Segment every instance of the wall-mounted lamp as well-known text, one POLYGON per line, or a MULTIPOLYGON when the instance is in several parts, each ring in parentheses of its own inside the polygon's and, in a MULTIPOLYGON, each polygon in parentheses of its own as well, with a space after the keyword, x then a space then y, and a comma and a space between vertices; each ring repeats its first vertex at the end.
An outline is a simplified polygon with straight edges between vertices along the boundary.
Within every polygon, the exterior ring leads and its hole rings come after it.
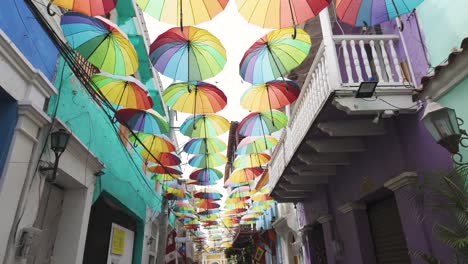
POLYGON ((52 175, 51 176, 46 178, 46 180, 53 183, 55 181, 57 173, 59 161, 60 157, 65 150, 67 146, 70 137, 70 133, 63 129, 60 129, 50 134, 51 145, 51 149, 54 151, 55 157, 54 166, 52 167, 42 167, 39 169, 41 172, 52 171, 52 175))
POLYGON ((355 96, 355 98, 369 98, 373 96, 378 83, 379 82, 372 80, 367 81, 361 82, 361 83, 355 96))
POLYGON ((427 104, 422 119, 423 124, 437 143, 439 144, 449 151, 452 155, 452 160, 459 165, 464 164, 463 157, 459 152, 459 146, 468 147, 463 141, 468 139, 468 135, 466 131, 460 128, 464 123, 462 119, 457 117, 454 109, 445 107, 440 104, 429 99, 427 99, 427 104))

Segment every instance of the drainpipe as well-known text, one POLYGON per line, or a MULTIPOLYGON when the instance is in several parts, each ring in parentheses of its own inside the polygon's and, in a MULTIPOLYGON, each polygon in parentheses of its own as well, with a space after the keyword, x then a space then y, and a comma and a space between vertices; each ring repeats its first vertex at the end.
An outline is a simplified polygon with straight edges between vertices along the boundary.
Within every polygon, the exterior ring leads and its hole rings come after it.
POLYGON ((165 258, 166 254, 165 250, 166 248, 167 236, 168 214, 168 202, 166 198, 163 198, 162 201, 161 209, 161 213, 158 217, 160 218, 159 221, 158 241, 157 246, 158 244, 157 250, 157 254, 156 263, 165 263, 165 258))

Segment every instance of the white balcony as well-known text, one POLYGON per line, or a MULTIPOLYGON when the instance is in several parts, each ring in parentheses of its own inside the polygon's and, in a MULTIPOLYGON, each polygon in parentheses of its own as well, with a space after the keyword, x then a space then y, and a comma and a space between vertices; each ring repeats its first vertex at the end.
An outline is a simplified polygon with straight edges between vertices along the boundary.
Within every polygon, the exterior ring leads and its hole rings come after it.
MULTIPOLYGON (((285 170, 293 158, 306 155, 308 159, 315 158, 309 153, 298 153, 298 149, 304 142, 317 148, 327 148, 329 153, 316 157, 321 161, 320 165, 342 165, 347 163, 339 149, 347 147, 357 151, 361 148, 359 139, 349 138, 345 140, 341 139, 337 146, 338 150, 333 150, 334 144, 326 142, 314 142, 307 138, 308 133, 325 107, 334 107, 345 112, 349 115, 376 115, 380 113, 384 115, 413 113, 418 109, 412 99, 413 84, 409 81, 412 72, 406 66, 408 61, 407 53, 398 58, 397 45, 401 42, 397 35, 331 35, 327 37, 324 33, 324 40, 320 46, 306 78, 299 97, 290 109, 288 125, 283 131, 278 144, 274 150, 270 165, 270 183, 271 190, 279 186, 275 191, 278 196, 285 194, 292 201, 303 198, 314 191, 313 185, 326 183, 326 175, 333 174, 334 168, 329 166, 320 168, 312 172, 316 176, 313 181, 309 179, 299 185, 279 183, 281 176, 289 177, 290 169, 285 174, 285 170), (375 97, 366 99, 354 98, 361 82, 371 79, 378 80, 375 97), (328 163, 324 160, 333 160, 328 163)), ((381 127, 368 121, 370 130, 366 132, 364 127, 355 125, 351 127, 346 124, 331 124, 341 126, 340 129, 331 129, 330 133, 354 130, 355 133, 380 133, 381 127)), ((324 122, 323 116, 317 129, 327 132, 328 126, 324 122)), ((300 173, 300 168, 294 172, 300 173)), ((303 160, 307 158, 298 157, 303 160)))

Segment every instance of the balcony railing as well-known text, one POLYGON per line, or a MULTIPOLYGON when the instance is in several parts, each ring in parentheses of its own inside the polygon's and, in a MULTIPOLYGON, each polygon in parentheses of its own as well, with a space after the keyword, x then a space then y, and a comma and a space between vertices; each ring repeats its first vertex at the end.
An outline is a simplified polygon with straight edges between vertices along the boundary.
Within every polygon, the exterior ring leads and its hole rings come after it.
MULTIPOLYGON (((327 48, 323 41, 319 48, 307 76, 298 99, 291 107, 290 119, 289 123, 283 131, 278 144, 274 150, 270 164, 270 187, 274 187, 305 136, 331 95, 337 91, 356 91, 362 81, 373 79, 378 81, 377 89, 403 89, 411 86, 404 76, 395 46, 400 38, 395 35, 334 35, 333 39, 332 52, 327 52, 327 48)), ((402 56, 406 59, 406 55, 402 56)))

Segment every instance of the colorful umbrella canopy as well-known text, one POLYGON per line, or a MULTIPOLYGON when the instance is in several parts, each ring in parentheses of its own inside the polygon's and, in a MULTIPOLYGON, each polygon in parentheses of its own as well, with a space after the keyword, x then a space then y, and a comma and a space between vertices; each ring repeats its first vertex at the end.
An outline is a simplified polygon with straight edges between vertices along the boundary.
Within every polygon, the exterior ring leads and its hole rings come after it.
POLYGON ((212 114, 202 114, 189 117, 184 121, 180 127, 180 132, 184 135, 193 138, 211 138, 216 137, 223 134, 229 130, 230 125, 229 121, 225 118, 221 116, 212 114))
POLYGON ((280 80, 275 80, 262 84, 254 85, 245 91, 241 97, 241 106, 245 109, 252 111, 264 111, 274 109, 278 109, 290 104, 295 101, 298 97, 300 93, 300 88, 295 82, 287 80, 284 81, 280 80))
POLYGON ((424 1, 422 0, 336 0, 336 14, 341 21, 348 24, 359 27, 376 25, 395 18, 412 11, 420 4, 424 1))
POLYGON ((156 135, 157 134, 165 134, 169 132, 169 126, 165 119, 159 114, 155 111, 151 110, 143 110, 128 108, 124 108, 126 109, 121 109, 116 112, 115 115, 116 120, 122 124, 126 125, 130 129, 139 132, 156 135))
POLYGON ((272 197, 268 194, 257 194, 252 197, 252 201, 263 201, 272 200, 272 197))
POLYGON ((204 191, 202 192, 196 192, 194 195, 195 198, 206 199, 214 200, 218 200, 222 198, 222 194, 220 193, 215 191, 211 192, 204 191))
POLYGON ((94 88, 101 93, 107 100, 113 104, 127 108, 131 108, 143 110, 150 109, 153 105, 153 101, 146 90, 144 85, 138 80, 130 76, 117 76, 104 73, 99 73, 91 76, 92 83, 95 84, 94 88))
POLYGON ((215 138, 196 138, 189 141, 184 145, 183 149, 186 153, 193 154, 203 154, 216 153, 224 151, 226 149, 226 145, 222 140, 215 138))
POLYGON ((198 114, 214 113, 223 109, 227 103, 227 98, 223 92, 215 86, 206 82, 196 81, 195 82, 185 83, 176 83, 169 86, 163 93, 163 99, 169 107, 173 110, 181 112, 193 114, 193 115, 198 114))
POLYGON ((70 46, 93 65, 102 70, 109 73, 119 75, 129 75, 135 73, 138 67, 138 58, 135 49, 128 39, 125 33, 121 32, 117 25, 106 19, 101 17, 91 17, 75 12, 68 12, 61 17, 61 27, 64 35, 70 46))
POLYGON ((175 179, 179 179, 183 176, 175 174, 170 174, 166 173, 168 174, 156 174, 151 177, 154 180, 162 181, 166 181, 175 179))
POLYGON ((225 214, 228 215, 240 214, 245 212, 248 210, 244 208, 239 208, 235 209, 232 209, 228 211, 227 210, 225 214))
POLYGON ((196 202, 196 207, 202 209, 215 209, 220 207, 220 205, 216 203, 207 201, 202 201, 197 203, 196 202))
POLYGON ((271 157, 271 156, 265 153, 253 153, 255 154, 251 154, 241 155, 237 156, 232 165, 236 168, 244 168, 259 167, 266 164, 270 161, 271 157))
POLYGON ((247 197, 241 197, 239 198, 230 198, 225 200, 225 204, 234 203, 236 203, 249 200, 251 198, 247 197))
POLYGON ((248 207, 249 204, 246 202, 239 202, 237 203, 233 203, 225 204, 224 208, 228 210, 233 209, 248 207))
POLYGON ((202 168, 211 168, 218 167, 224 165, 227 161, 227 157, 224 155, 220 153, 211 153, 207 154, 203 154, 195 155, 189 160, 189 165, 193 167, 202 168))
POLYGON ((171 194, 177 197, 184 198, 185 196, 185 191, 181 188, 183 188, 182 186, 175 183, 161 183, 161 185, 166 194, 171 194))
POLYGON ((147 168, 147 170, 153 173, 160 174, 169 174, 178 175, 182 175, 182 171, 179 170, 175 168, 164 166, 165 167, 157 165, 156 166, 152 166, 147 168))
POLYGON ((202 186, 210 186, 215 185, 218 183, 215 181, 196 181, 195 185, 196 184, 202 186))
POLYGON ((209 209, 202 211, 198 212, 198 215, 205 215, 216 214, 220 212, 222 210, 218 209, 209 209))
POLYGON ((239 65, 239 71, 242 78, 246 81, 253 84, 265 83, 274 80, 300 65, 307 56, 311 46, 310 36, 304 31, 298 28, 295 40, 292 36, 294 28, 285 28, 272 31, 267 34, 255 42, 245 53, 239 65))
POLYGON ((186 81, 193 81, 204 80, 215 76, 222 70, 226 62, 226 52, 220 41, 207 30, 189 26, 190 27, 183 27, 183 31, 179 27, 172 28, 158 36, 154 42, 150 45, 150 59, 155 68, 161 73, 166 76, 176 80, 186 81))
POLYGON ((71 10, 90 16, 102 16, 108 13, 115 8, 117 0, 60 0, 50 0, 50 2, 56 5, 66 9, 71 10))
POLYGON ((168 137, 161 135, 154 135, 143 133, 136 133, 137 140, 134 135, 129 136, 129 141, 133 143, 134 145, 138 145, 140 140, 143 145, 146 149, 141 150, 140 153, 144 159, 159 163, 163 161, 154 161, 150 159, 157 159, 157 154, 163 152, 172 152, 176 150, 175 146, 172 143, 168 137))
POLYGON ((198 0, 196 1, 192 0, 188 1, 182 0, 136 0, 136 2, 143 11, 160 21, 179 26, 186 26, 198 24, 212 19, 226 7, 228 0, 198 0))
POLYGON ((268 110, 270 111, 256 112, 251 113, 244 118, 239 124, 237 128, 237 132, 241 135, 246 136, 260 136, 272 134, 274 132, 278 131, 287 125, 288 117, 283 112, 276 110, 268 110))
POLYGON ((238 169, 234 170, 228 179, 229 183, 238 183, 242 182, 253 181, 254 179, 262 174, 264 170, 262 168, 258 167, 253 167, 255 168, 250 168, 238 169))
POLYGON ((238 155, 256 153, 262 152, 269 149, 273 147, 278 143, 277 139, 272 136, 266 135, 268 136, 248 137, 244 138, 239 144, 236 152, 238 155))
POLYGON ((175 166, 180 165, 181 161, 179 157, 175 154, 170 152, 159 152, 150 154, 147 150, 144 149, 140 151, 140 155, 144 158, 145 161, 150 161, 165 166, 175 166))
POLYGON ((216 169, 210 168, 204 168, 206 169, 201 169, 195 170, 190 174, 189 178, 201 182, 214 182, 222 178, 223 174, 222 172, 216 169))
POLYGON ((246 191, 244 192, 234 192, 232 193, 227 197, 232 198, 240 198, 249 197, 255 193, 255 191, 246 191))
POLYGON ((299 24, 319 14, 319 12, 330 4, 331 0, 236 0, 238 11, 248 22, 264 28, 282 28, 299 24))

